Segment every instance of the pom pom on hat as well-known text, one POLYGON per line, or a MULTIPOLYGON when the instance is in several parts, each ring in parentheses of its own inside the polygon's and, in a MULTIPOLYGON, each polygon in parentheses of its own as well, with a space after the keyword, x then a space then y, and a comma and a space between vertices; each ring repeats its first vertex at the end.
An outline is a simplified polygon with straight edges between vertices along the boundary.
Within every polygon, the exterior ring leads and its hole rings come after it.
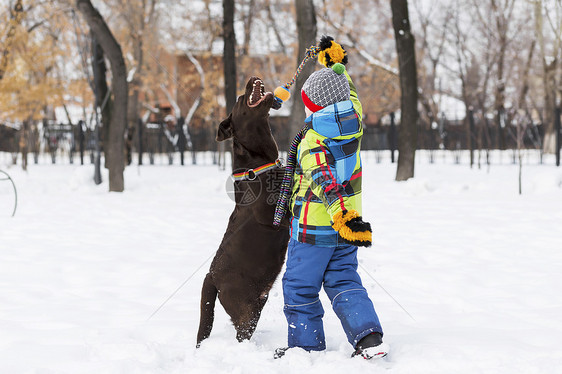
POLYGON ((344 65, 348 63, 347 53, 343 47, 335 41, 332 37, 323 35, 321 38, 319 45, 321 51, 319 52, 318 57, 318 61, 323 65, 327 67, 332 67, 335 63, 340 63, 344 65))

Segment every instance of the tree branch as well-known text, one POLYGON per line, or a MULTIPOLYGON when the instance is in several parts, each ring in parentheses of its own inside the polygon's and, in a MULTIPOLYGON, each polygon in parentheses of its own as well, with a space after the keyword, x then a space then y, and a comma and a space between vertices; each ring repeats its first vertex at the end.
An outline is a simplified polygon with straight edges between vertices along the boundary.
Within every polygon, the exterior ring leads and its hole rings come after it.
POLYGON ((186 55, 188 58, 194 65, 200 77, 201 92, 191 107, 186 116, 185 123, 188 126, 191 122, 193 116, 195 112, 200 105, 201 101, 202 94, 205 88, 205 73, 201 65, 197 59, 193 55, 190 51, 186 51, 186 55))
POLYGON ((345 27, 340 24, 338 24, 325 15, 325 20, 333 27, 337 30, 345 34, 351 44, 351 48, 355 49, 368 63, 381 69, 395 76, 399 76, 399 70, 379 60, 370 54, 364 49, 360 47, 357 41, 350 32, 345 27))

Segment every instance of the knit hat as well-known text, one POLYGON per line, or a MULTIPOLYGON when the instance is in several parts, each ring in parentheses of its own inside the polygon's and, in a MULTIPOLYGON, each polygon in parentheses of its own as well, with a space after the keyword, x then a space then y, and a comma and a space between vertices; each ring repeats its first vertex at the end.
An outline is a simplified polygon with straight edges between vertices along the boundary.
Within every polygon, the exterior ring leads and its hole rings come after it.
POLYGON ((301 93, 303 102, 306 107, 313 112, 320 110, 328 106, 342 101, 349 100, 350 96, 350 87, 347 78, 344 73, 345 67, 341 64, 337 63, 330 68, 324 68, 311 74, 304 84, 301 93))

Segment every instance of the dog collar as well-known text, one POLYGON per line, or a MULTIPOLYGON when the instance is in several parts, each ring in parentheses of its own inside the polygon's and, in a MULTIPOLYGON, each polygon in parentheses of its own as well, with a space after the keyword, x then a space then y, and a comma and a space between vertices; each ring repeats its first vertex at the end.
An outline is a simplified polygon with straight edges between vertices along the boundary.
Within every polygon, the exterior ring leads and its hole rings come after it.
POLYGON ((233 179, 236 181, 251 180, 249 181, 255 180, 257 176, 266 172, 276 167, 283 167, 282 160, 278 159, 274 162, 270 163, 260 166, 256 168, 246 170, 245 172, 235 173, 232 174, 233 179))

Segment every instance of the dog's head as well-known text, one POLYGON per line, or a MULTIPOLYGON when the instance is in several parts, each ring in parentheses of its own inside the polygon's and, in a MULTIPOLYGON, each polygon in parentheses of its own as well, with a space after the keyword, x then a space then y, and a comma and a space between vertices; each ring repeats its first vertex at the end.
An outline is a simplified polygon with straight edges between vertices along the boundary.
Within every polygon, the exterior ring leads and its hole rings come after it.
POLYGON ((271 132, 268 121, 269 112, 275 98, 271 92, 266 92, 262 80, 257 77, 251 77, 247 83, 245 93, 238 97, 237 101, 228 118, 222 121, 219 126, 216 140, 221 141, 232 138, 246 149, 255 152, 263 148, 264 144, 268 138, 272 139, 271 132))

